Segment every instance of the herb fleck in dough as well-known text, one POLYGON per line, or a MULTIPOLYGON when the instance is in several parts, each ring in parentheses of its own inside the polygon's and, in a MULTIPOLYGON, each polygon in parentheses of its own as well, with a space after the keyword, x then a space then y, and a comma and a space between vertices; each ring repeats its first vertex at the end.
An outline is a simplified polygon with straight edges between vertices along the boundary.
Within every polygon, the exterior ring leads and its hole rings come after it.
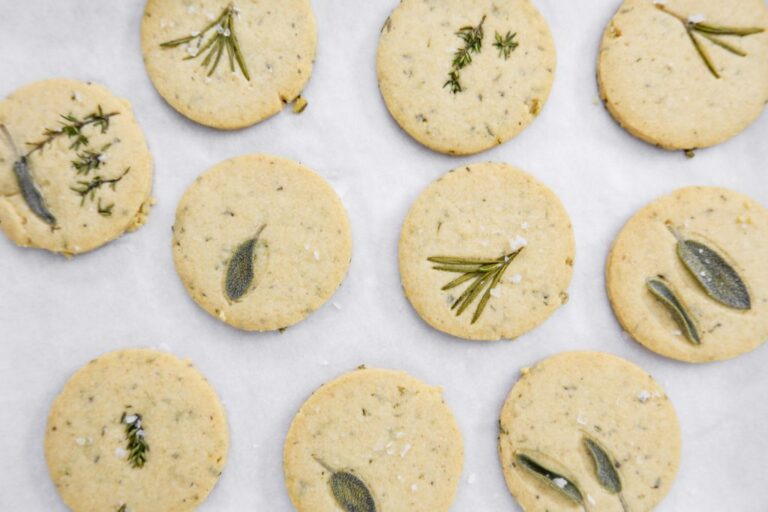
POLYGON ((217 482, 226 462, 229 439, 225 412, 213 388, 192 364, 165 353, 147 349, 128 349, 105 354, 84 366, 69 379, 51 407, 45 434, 45 454, 50 475, 66 505, 75 512, 117 511, 122 509, 132 512, 182 512, 195 510, 206 498, 217 482))
POLYGON ((526 512, 567 511, 613 512, 651 510, 662 500, 672 486, 679 464, 681 445, 679 424, 673 407, 662 388, 642 369, 618 357, 594 352, 570 352, 551 357, 524 371, 505 401, 500 418, 499 453, 503 471, 510 492, 526 512), (558 477, 546 482, 521 465, 519 454, 528 456, 558 477), (605 466, 605 460, 612 460, 615 471, 605 466))
POLYGON ((452 154, 473 154, 505 142, 525 129, 540 112, 548 98, 554 76, 556 60, 554 43, 545 20, 529 0, 511 0, 507 2, 451 0, 403 0, 387 20, 381 31, 377 57, 378 82, 383 98, 392 116, 405 131, 419 142, 436 151, 452 154), (478 46, 478 29, 483 30, 478 46))
POLYGON ((149 76, 162 97, 181 114, 199 123, 221 129, 237 129, 257 123, 281 111, 285 105, 298 97, 310 77, 315 56, 317 34, 310 0, 283 0, 276 2, 217 0, 205 1, 147 0, 141 27, 142 52, 149 76), (224 44, 220 50, 213 44, 214 53, 208 61, 204 46, 216 28, 206 33, 205 37, 176 45, 161 45, 201 32, 231 6, 233 13, 231 19, 234 27, 221 27, 220 33, 228 43, 233 41, 232 33, 236 34, 237 46, 224 44))
POLYGON ((403 225, 399 246, 400 273, 405 293, 417 313, 434 328, 462 338, 477 340, 513 339, 536 327, 567 301, 575 254, 575 245, 569 216, 554 193, 531 176, 506 164, 483 163, 458 168, 441 177, 426 188, 413 205, 403 225), (450 263, 466 260, 493 260, 499 258, 499 262, 479 268, 490 270, 479 279, 487 279, 483 289, 459 315, 464 295, 477 280, 467 280, 456 286, 449 286, 453 279, 466 279, 461 274, 452 272, 465 269, 475 271, 475 267, 461 267, 450 263), (482 305, 481 316, 475 313, 482 305), (502 271, 494 276, 493 270, 502 271))
POLYGON ((636 340, 651 350, 667 357, 688 362, 698 363, 729 359, 758 348, 768 337, 768 210, 752 199, 734 191, 713 187, 688 187, 659 198, 636 213, 621 230, 608 257, 606 269, 606 286, 613 310, 624 329, 636 340), (678 256, 678 239, 673 231, 683 238, 706 244, 724 258, 739 275, 749 294, 750 309, 735 309, 712 298, 678 256), (647 279, 661 274, 673 286, 698 328, 701 344, 695 344, 686 339, 686 333, 669 309, 650 292, 646 284, 647 279))
POLYGON ((340 512, 340 503, 358 504, 360 512, 372 510, 371 499, 378 511, 447 512, 453 502, 462 471, 463 459, 463 442, 454 417, 442 398, 442 390, 428 385, 402 372, 382 369, 360 369, 341 376, 319 388, 302 406, 293 421, 285 441, 283 462, 286 484, 291 501, 298 512, 340 512))
MULTIPOLYGON (((718 144, 741 132, 759 116, 768 100, 768 31, 746 36, 717 36, 721 40, 747 54, 739 56, 697 34, 693 35, 710 57, 720 78, 716 78, 702 60, 682 22, 656 6, 653 0, 625 0, 605 30, 598 62, 598 79, 602 98, 614 118, 633 135, 647 142, 672 150, 689 150, 718 144)), ((768 8, 763 0, 741 0, 737 2, 724 2, 720 0, 670 0, 664 3, 664 9, 710 24, 735 27, 753 27, 768 29, 768 8)))
POLYGON ((152 161, 144 136, 127 101, 117 98, 101 85, 66 79, 52 79, 33 83, 20 88, 0 103, 0 227, 13 242, 24 247, 35 247, 70 256, 96 249, 128 231, 136 230, 145 222, 151 205, 152 161))
POLYGON ((189 188, 178 205, 173 233, 173 253, 177 271, 191 297, 210 314, 231 325, 244 330, 265 331, 286 328, 300 321, 324 304, 338 288, 347 272, 351 257, 351 231, 346 211, 338 196, 324 179, 309 169, 293 161, 269 155, 246 155, 222 162, 200 176, 189 188), (238 251, 245 242, 256 239, 247 252, 252 259, 245 263, 238 251), (248 283, 236 282, 240 275, 248 275, 248 283), (237 269, 247 272, 232 272, 233 257, 237 262, 237 269))

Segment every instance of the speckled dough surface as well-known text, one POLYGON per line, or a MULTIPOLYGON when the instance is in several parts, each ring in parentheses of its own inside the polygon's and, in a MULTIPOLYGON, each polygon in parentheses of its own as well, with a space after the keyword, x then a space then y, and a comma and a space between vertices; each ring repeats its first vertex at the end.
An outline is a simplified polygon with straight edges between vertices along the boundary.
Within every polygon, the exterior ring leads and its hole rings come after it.
POLYGON ((223 161, 199 177, 187 191, 178 206, 174 228, 173 253, 177 271, 192 298, 209 313, 237 328, 262 331, 284 328, 300 321, 327 301, 342 282, 351 260, 351 231, 346 211, 338 196, 324 179, 309 169, 293 161, 268 155, 247 155, 223 161), (233 301, 225 295, 225 277, 229 263, 240 245, 258 234, 253 254, 253 284, 242 298, 233 301))
POLYGON ((553 40, 546 22, 529 0, 512 0, 501 2, 490 0, 403 0, 383 26, 378 49, 377 64, 379 86, 388 109, 399 125, 419 142, 436 151, 452 154, 472 154, 505 142, 525 129, 541 111, 548 97, 554 77, 556 54, 553 40), (484 16, 481 52, 471 54, 471 63, 459 71, 462 90, 454 94, 450 87, 444 86, 452 69, 455 52, 466 45, 456 34, 462 27, 479 25, 484 16), (510 32, 516 34, 513 41, 519 45, 505 59, 494 45, 496 33, 504 37, 510 32))
POLYGON ((108 353, 90 362, 71 377, 51 408, 45 435, 45 453, 50 475, 67 506, 75 512, 125 511, 130 512, 178 512, 194 510, 204 501, 216 483, 225 465, 228 448, 228 431, 225 413, 212 387, 190 362, 180 360, 170 354, 146 349, 131 349, 108 353), (138 418, 148 450, 142 467, 133 467, 127 428, 131 420, 135 426, 138 418))
POLYGON ((512 339, 536 327, 568 300, 567 289, 571 279, 575 247, 570 219, 560 201, 551 190, 531 176, 508 165, 496 163, 482 163, 459 168, 444 175, 424 190, 412 207, 403 225, 399 247, 400 274, 406 295, 419 315, 434 328, 462 338, 481 340, 512 339), (458 317, 450 307, 472 282, 443 291, 442 287, 462 274, 434 270, 427 258, 439 256, 488 259, 499 258, 521 247, 522 251, 510 263, 476 323, 471 323, 480 296, 458 317))
POLYGON ((606 279, 608 293, 615 313, 623 328, 635 339, 653 351, 665 356, 688 362, 706 362, 731 358, 752 350, 768 339, 768 210, 748 197, 730 190, 711 187, 689 187, 659 198, 634 215, 617 236, 607 262, 606 279), (685 238, 704 243, 722 255, 740 275, 751 295, 751 309, 746 311, 729 308, 711 299, 686 268, 676 253, 676 239, 666 225, 670 224, 685 238), (660 274, 675 287, 697 324, 701 335, 701 345, 695 345, 688 341, 667 308, 648 291, 645 280, 660 274))
POLYGON ((292 101, 300 94, 311 74, 316 48, 316 31, 315 20, 309 0, 283 0, 276 2, 256 0, 147 0, 141 28, 142 51, 149 76, 162 97, 183 115, 199 123, 221 129, 236 129, 251 125, 278 113, 286 103, 292 101), (212 56, 207 65, 202 65, 208 53, 204 49, 216 27, 189 42, 173 47, 160 47, 161 44, 199 33, 217 19, 230 4, 235 10, 233 17, 234 32, 250 81, 243 73, 234 54, 231 66, 227 48, 223 45, 219 65, 209 74, 216 57, 212 56))
POLYGON ((129 103, 114 96, 102 86, 68 79, 52 79, 29 84, 14 92, 0 103, 0 124, 5 126, 7 134, 0 132, 0 227, 13 242, 20 246, 41 248, 68 255, 89 251, 143 225, 149 212, 152 181, 152 160, 142 131, 135 119, 129 103), (23 193, 13 165, 26 155, 29 173, 52 219, 45 220, 31 209, 23 193), (107 127, 94 122, 80 126, 79 135, 61 132, 97 113, 100 107, 108 123, 107 127), (92 191, 84 196, 73 188, 82 191, 88 188, 92 191), (34 144, 51 139, 37 150, 34 144), (69 121, 61 116, 73 116, 69 121))
POLYGON ((672 486, 679 464, 681 445, 679 424, 673 406, 661 387, 642 369, 616 356, 593 352, 570 352, 551 357, 524 371, 504 403, 500 419, 499 452, 505 478, 510 491, 526 512, 543 512, 548 511, 635 512, 652 510, 663 498, 672 486), (573 482, 582 492, 585 509, 563 497, 556 489, 541 481, 515 462, 517 454, 525 454, 541 465, 573 482), (595 465, 584 443, 586 438, 598 443, 611 458, 618 471, 622 489, 620 497, 605 490, 595 475, 595 465), (623 509, 620 498, 628 505, 623 509))
MULTIPOLYGON (((691 149, 711 146, 724 141, 742 131, 759 116, 768 100, 768 32, 745 36, 717 36, 724 42, 745 52, 747 56, 739 56, 715 44, 697 32, 694 36, 707 53, 719 75, 719 80, 711 73, 688 35, 685 22, 659 9, 653 0, 625 0, 606 28, 599 56, 598 75, 601 95, 608 109, 617 121, 632 134, 648 142, 669 149, 691 149)), ((683 18, 718 25, 743 28, 752 27, 768 29, 768 8, 763 0, 741 0, 735 3, 718 0, 668 0, 663 7, 683 18)))
POLYGON ((285 479, 290 499, 298 512, 337 512, 341 509, 335 500, 329 483, 330 471, 352 473, 364 482, 372 496, 378 511, 447 512, 454 499, 463 467, 463 442, 454 417, 443 400, 441 388, 431 387, 403 372, 379 369, 362 369, 345 374, 319 388, 303 405, 294 419, 285 441, 284 456, 285 479))

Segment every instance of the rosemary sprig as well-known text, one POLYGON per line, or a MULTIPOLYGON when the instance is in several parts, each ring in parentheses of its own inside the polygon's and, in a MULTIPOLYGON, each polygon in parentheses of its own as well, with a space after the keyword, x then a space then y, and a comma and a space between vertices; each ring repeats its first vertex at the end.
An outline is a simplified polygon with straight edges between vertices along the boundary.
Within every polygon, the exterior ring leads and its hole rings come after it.
POLYGON ((72 164, 78 175, 87 175, 92 170, 99 169, 106 161, 105 152, 111 147, 112 143, 108 143, 102 147, 99 151, 84 150, 83 152, 77 154, 77 160, 73 160, 72 164))
POLYGON ((513 39, 517 36, 517 33, 512 33, 509 30, 504 37, 498 32, 495 33, 495 41, 492 45, 498 49, 500 58, 503 57, 506 61, 510 56, 511 54, 520 44, 513 39))
POLYGON ((455 301, 451 306, 451 310, 456 310, 456 316, 460 316, 485 288, 484 293, 479 301, 471 321, 472 325, 477 322, 491 297, 492 292, 502 278, 504 273, 512 261, 522 251, 522 247, 510 253, 495 259, 478 259, 459 257, 446 257, 442 256, 430 257, 428 261, 435 264, 432 268, 436 270, 463 274, 442 287, 441 290, 445 291, 458 286, 468 281, 473 281, 455 301))
POLYGON ((235 17, 238 12, 234 4, 230 3, 217 18, 195 34, 165 42, 159 45, 163 48, 172 48, 188 43, 187 51, 191 54, 183 60, 191 60, 206 52, 206 57, 201 61, 202 66, 208 68, 207 76, 211 76, 218 66, 226 49, 230 70, 235 73, 235 62, 245 78, 250 82, 250 76, 235 33, 234 22, 235 17), (210 32, 210 37, 206 38, 210 32))
POLYGON ((460 75, 459 71, 472 63, 472 53, 481 53, 482 47, 482 40, 484 36, 483 26, 486 16, 484 15, 479 23, 476 27, 470 26, 461 27, 455 34, 465 43, 463 47, 456 50, 452 63, 452 68, 449 74, 448 80, 444 83, 443 87, 449 87, 453 95, 464 90, 460 82, 460 75))
POLYGON ((36 151, 42 151, 43 147, 55 139, 60 136, 65 135, 70 139, 74 139, 70 146, 70 149, 78 149, 89 144, 89 138, 83 134, 83 128, 89 125, 93 125, 100 130, 102 134, 108 130, 110 122, 110 118, 119 114, 119 112, 104 113, 102 108, 99 104, 96 111, 81 119, 72 114, 60 115, 64 121, 60 122, 62 126, 56 129, 46 129, 43 134, 44 138, 36 142, 26 143, 33 148, 24 156, 28 157, 36 151))
POLYGON ((660 10, 676 18, 683 24, 688 35, 694 47, 708 69, 715 78, 720 79, 721 77, 709 53, 700 38, 703 38, 733 54, 742 57, 747 56, 746 52, 722 39, 718 36, 732 36, 743 37, 764 32, 765 28, 755 27, 735 27, 721 26, 703 22, 698 22, 694 21, 689 17, 685 17, 671 10, 661 3, 655 3, 656 7, 660 10))
POLYGON ((135 468, 142 468, 147 460, 147 453, 149 450, 149 446, 146 441, 145 436, 145 432, 142 426, 142 418, 140 414, 129 414, 124 412, 121 417, 120 422, 126 424, 126 435, 128 442, 127 446, 128 454, 127 461, 135 468))
MULTIPOLYGON (((90 180, 83 180, 77 181, 78 187, 70 187, 71 190, 77 193, 81 196, 81 206, 85 203, 86 199, 94 200, 96 191, 105 185, 109 185, 112 190, 115 190, 116 184, 122 180, 126 174, 130 171, 130 167, 127 167, 120 176, 110 179, 105 179, 99 175, 90 180)), ((111 215, 111 206, 109 210, 111 215)))

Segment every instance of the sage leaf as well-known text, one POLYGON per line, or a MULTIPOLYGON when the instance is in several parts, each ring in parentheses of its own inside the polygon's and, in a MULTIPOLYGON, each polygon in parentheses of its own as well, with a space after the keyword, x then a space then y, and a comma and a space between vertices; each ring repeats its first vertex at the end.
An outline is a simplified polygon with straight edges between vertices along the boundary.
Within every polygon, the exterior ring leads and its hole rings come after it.
POLYGON ((23 156, 13 164, 13 169, 22 197, 32 212, 39 218, 47 224, 51 226, 55 226, 57 222, 56 218, 47 207, 41 193, 36 185, 29 169, 28 161, 27 157, 23 156))
POLYGON ((374 500, 371 493, 363 481, 352 473, 344 471, 333 472, 330 479, 330 486, 335 499, 339 505, 346 512, 376 512, 376 508, 374 500))
POLYGON ((611 458, 607 453, 597 442, 590 438, 584 437, 584 444, 594 463, 595 467, 595 472, 599 482, 603 488, 612 494, 616 494, 622 492, 622 485, 620 477, 614 463, 611 458))
POLYGON ((647 286, 650 291, 661 303, 665 305, 681 328, 690 342, 696 345, 701 344, 701 338, 697 327, 695 323, 683 303, 672 289, 662 277, 647 279, 647 286))
POLYGON ((583 495, 575 483, 560 474, 545 467, 526 454, 516 453, 515 458, 520 467, 561 494, 564 497, 577 504, 583 504, 584 500, 583 495))
POLYGON ((685 266, 712 299, 728 307, 740 310, 751 310, 751 300, 750 295, 745 284, 737 272, 714 250, 702 243, 692 240, 678 239, 677 254, 685 266))
POLYGON ((263 224, 253 237, 241 243, 235 250, 227 265, 224 287, 225 295, 230 302, 236 302, 246 295, 250 290, 252 286, 254 277, 254 261, 256 245, 259 237, 265 227, 263 224))

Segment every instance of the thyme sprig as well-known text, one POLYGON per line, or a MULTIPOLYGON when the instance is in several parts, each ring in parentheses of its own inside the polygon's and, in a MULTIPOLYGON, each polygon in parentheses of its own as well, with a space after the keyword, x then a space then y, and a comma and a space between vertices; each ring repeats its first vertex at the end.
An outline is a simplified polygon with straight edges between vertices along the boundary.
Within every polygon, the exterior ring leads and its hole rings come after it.
POLYGON ((517 257, 524 247, 522 247, 497 259, 480 259, 460 257, 447 257, 443 256, 429 257, 428 261, 435 264, 432 268, 439 271, 458 273, 462 275, 443 286, 441 290, 445 291, 456 287, 468 281, 473 281, 455 301, 452 305, 450 310, 456 310, 456 316, 460 316, 485 288, 485 292, 481 297, 471 321, 472 325, 478 321, 492 295, 493 289, 498 285, 511 262, 517 257))
POLYGON ((509 31, 503 36, 498 32, 495 33, 495 41, 492 45, 498 49, 500 58, 502 57, 506 60, 510 57, 511 53, 519 46, 518 42, 514 40, 517 34, 509 31))
POLYGON ((24 156, 28 157, 37 151, 42 151, 45 146, 60 136, 65 135, 70 139, 75 139, 68 148, 76 150, 89 144, 89 138, 83 134, 83 129, 87 126, 92 125, 100 130, 103 135, 109 128, 110 122, 110 118, 119 114, 119 112, 104 113, 100 104, 95 111, 81 119, 71 113, 66 115, 61 115, 62 121, 60 121, 61 127, 54 129, 46 129, 43 134, 44 138, 38 141, 26 143, 33 148, 24 156))
MULTIPOLYGON (((104 179, 101 175, 97 175, 90 180, 81 180, 77 181, 77 187, 70 187, 71 190, 77 193, 81 196, 81 205, 84 205, 87 199, 94 200, 96 191, 105 185, 109 185, 112 190, 114 191, 118 182, 119 182, 130 172, 130 167, 125 169, 121 175, 115 178, 108 179, 104 179)), ((110 208, 109 206, 111 216, 111 205, 110 208)), ((104 215, 100 210, 100 214, 104 215)))
POLYGON ((77 160, 73 160, 72 164, 76 171, 77 175, 87 175, 90 171, 99 169, 106 161, 106 151, 112 146, 112 142, 102 146, 102 148, 98 151, 85 150, 82 152, 77 154, 77 160))
POLYGON ((207 76, 211 76, 218 66, 225 51, 228 57, 230 70, 235 73, 235 62, 245 78, 250 82, 250 76, 235 33, 234 20, 238 10, 231 2, 217 18, 206 26, 200 31, 188 36, 161 43, 161 48, 174 48, 184 44, 188 44, 187 50, 190 54, 183 60, 191 60, 207 52, 201 63, 203 67, 208 68, 207 76), (206 38, 210 32, 210 37, 206 38))
POLYGON ((140 414, 129 414, 125 412, 121 415, 120 423, 126 424, 126 435, 128 442, 127 446, 128 454, 127 461, 135 468, 142 468, 146 462, 147 458, 147 452, 149 452, 149 446, 145 438, 145 432, 142 426, 142 418, 140 414))
POLYGON ((484 35, 483 25, 487 16, 484 15, 477 26, 465 26, 460 28, 455 34, 465 43, 463 47, 456 50, 452 63, 452 68, 449 74, 448 80, 444 83, 443 87, 450 87, 451 93, 455 94, 464 90, 460 81, 460 75, 459 71, 472 63, 472 54, 480 53, 482 49, 482 42, 484 35))
POLYGON ((721 77, 709 53, 700 38, 703 38, 733 54, 744 58, 748 53, 720 38, 722 36, 732 36, 743 37, 764 32, 765 28, 755 27, 735 27, 721 26, 694 20, 689 17, 685 17, 671 10, 661 3, 655 3, 658 9, 678 19, 683 25, 694 47, 708 69, 715 78, 720 79, 721 77))

